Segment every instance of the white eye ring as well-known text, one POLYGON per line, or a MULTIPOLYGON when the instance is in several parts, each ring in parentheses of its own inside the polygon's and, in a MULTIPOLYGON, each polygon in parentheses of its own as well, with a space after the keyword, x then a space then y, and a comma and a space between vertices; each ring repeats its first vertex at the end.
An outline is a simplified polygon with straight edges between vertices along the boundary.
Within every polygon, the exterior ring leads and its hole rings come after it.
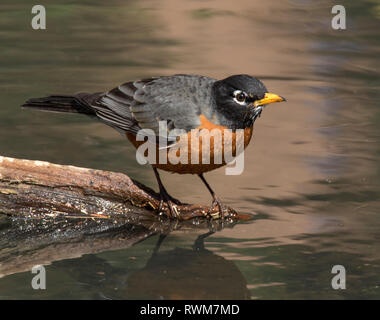
POLYGON ((241 105, 244 105, 248 104, 246 102, 247 94, 244 92, 240 90, 235 90, 233 93, 234 98, 233 98, 235 102, 241 105), (240 95, 244 95, 244 100, 238 100, 238 98, 236 98, 240 95))

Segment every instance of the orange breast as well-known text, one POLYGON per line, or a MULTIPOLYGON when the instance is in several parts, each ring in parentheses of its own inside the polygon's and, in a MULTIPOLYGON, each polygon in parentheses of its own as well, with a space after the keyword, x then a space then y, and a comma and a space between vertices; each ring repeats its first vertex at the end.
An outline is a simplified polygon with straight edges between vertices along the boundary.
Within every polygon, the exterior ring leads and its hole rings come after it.
MULTIPOLYGON (((253 126, 244 129, 243 133, 237 134, 236 132, 228 131, 226 127, 212 123, 203 113, 200 117, 200 126, 184 135, 178 137, 176 144, 170 148, 159 150, 159 146, 156 146, 156 160, 153 166, 166 171, 184 174, 198 174, 210 171, 220 167, 226 165, 226 160, 227 153, 235 157, 239 149, 238 145, 241 143, 242 147, 240 151, 244 150, 251 140, 253 131, 253 126), (166 163, 159 163, 159 153, 165 153, 161 158, 166 157, 166 163), (201 131, 206 128, 208 131, 201 131)), ((136 141, 136 136, 131 133, 126 133, 127 139, 137 148, 142 145, 145 141, 136 141)))

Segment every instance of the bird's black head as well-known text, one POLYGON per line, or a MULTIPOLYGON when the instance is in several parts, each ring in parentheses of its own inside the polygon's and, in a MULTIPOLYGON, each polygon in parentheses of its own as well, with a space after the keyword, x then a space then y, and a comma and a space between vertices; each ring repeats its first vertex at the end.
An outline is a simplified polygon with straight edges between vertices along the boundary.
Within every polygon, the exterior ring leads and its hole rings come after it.
POLYGON ((222 80, 215 82, 212 89, 217 111, 223 115, 227 126, 234 129, 244 128, 250 126, 261 113, 264 105, 275 102, 285 101, 284 98, 268 92, 264 84, 258 79, 248 75, 234 75, 222 80))

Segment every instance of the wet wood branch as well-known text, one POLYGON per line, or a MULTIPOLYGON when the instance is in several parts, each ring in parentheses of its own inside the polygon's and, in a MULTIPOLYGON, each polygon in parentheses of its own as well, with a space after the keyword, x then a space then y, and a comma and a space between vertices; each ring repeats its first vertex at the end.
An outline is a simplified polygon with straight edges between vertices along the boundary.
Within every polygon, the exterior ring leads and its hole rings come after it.
MULTIPOLYGON (((38 264, 48 264, 59 260, 77 257, 87 254, 129 247, 159 232, 167 233, 175 229, 210 229, 215 230, 225 227, 232 227, 236 221, 247 217, 234 214, 231 209, 229 217, 223 222, 205 217, 210 207, 199 205, 189 205, 178 202, 179 219, 168 219, 165 215, 159 216, 156 211, 160 202, 159 194, 124 174, 37 161, 9 158, 0 156, 0 277, 18 272, 29 271, 32 266, 38 264)), ((169 214, 168 208, 163 208, 169 214)), ((216 217, 219 212, 214 212, 216 217)))
MULTIPOLYGON (((52 218, 61 217, 76 219, 96 218, 101 219, 111 219, 126 218, 134 220, 151 219, 158 216, 156 212, 160 202, 159 195, 149 188, 130 178, 125 174, 64 165, 59 165, 46 162, 9 158, 0 156, 0 214, 16 217, 48 217, 52 218)), ((178 202, 179 220, 187 220, 197 217, 205 217, 210 208, 206 206, 185 204, 178 202)), ((228 212, 231 218, 238 218, 232 209, 228 212)), ((213 212, 214 217, 219 217, 216 207, 213 212)), ((169 211, 166 206, 164 210, 168 215, 169 211)))

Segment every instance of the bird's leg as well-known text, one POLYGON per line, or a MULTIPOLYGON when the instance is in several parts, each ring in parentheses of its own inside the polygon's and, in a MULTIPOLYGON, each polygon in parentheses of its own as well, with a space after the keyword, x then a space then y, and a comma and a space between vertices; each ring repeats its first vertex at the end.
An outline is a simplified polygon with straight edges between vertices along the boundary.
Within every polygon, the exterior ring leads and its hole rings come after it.
POLYGON ((155 174, 156 179, 159 186, 160 194, 161 201, 158 210, 158 212, 162 212, 164 201, 167 204, 170 212, 171 217, 176 218, 179 216, 179 213, 176 205, 174 200, 168 193, 163 185, 157 169, 158 168, 152 167, 155 174))
POLYGON ((200 179, 201 179, 206 186, 212 196, 213 200, 212 205, 210 209, 209 214, 210 214, 213 208, 217 205, 219 210, 219 214, 220 214, 222 220, 224 220, 224 215, 227 210, 226 208, 219 198, 212 189, 204 177, 203 174, 199 174, 200 179))

